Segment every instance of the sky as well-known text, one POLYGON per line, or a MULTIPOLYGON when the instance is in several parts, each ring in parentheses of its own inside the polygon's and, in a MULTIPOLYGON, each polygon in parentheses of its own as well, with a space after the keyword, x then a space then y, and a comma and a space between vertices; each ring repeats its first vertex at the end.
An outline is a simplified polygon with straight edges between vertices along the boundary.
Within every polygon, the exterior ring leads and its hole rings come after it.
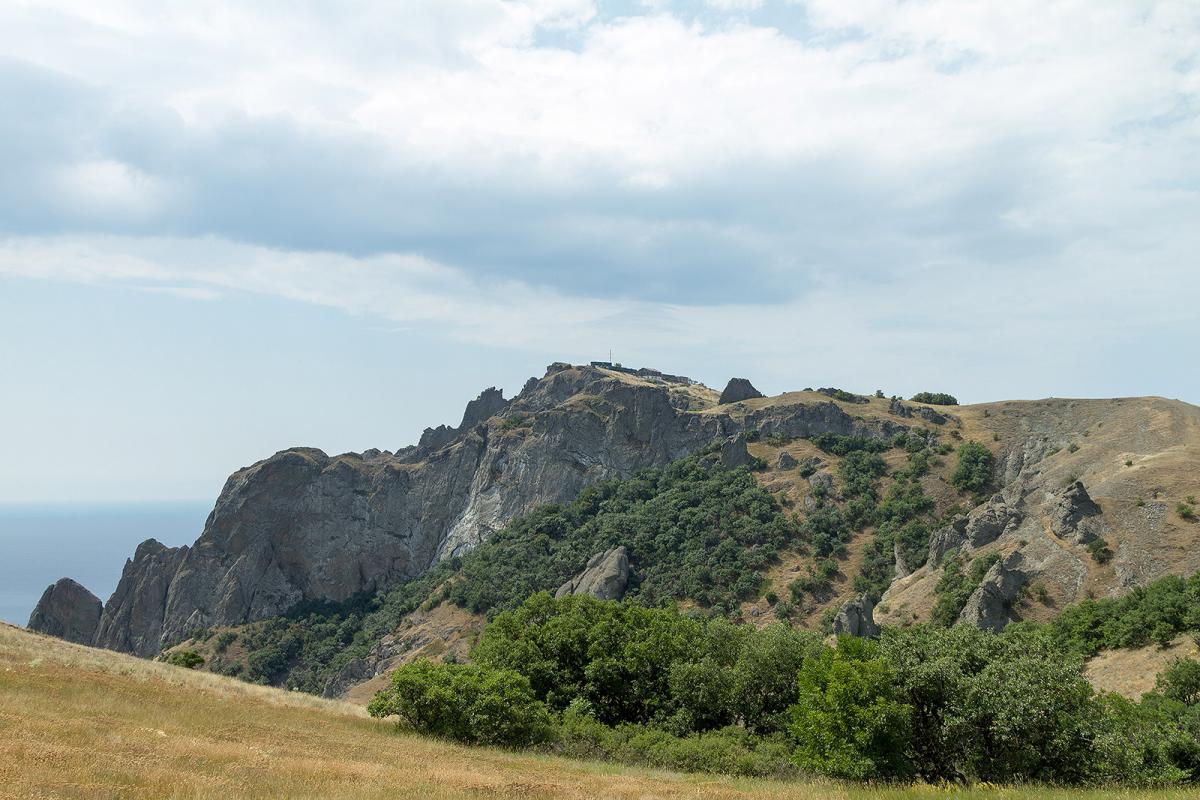
POLYGON ((0 486, 0 504, 214 499, 228 473, 293 444, 336 452, 413 444, 425 426, 458 422, 465 402, 492 384, 511 395, 552 361, 616 360, 688 375, 714 386, 743 375, 767 393, 824 385, 895 394, 947 390, 966 402, 1051 396, 1163 395, 1200 403, 1195 347, 1200 335, 1200 4, 1193 2, 711 0, 707 2, 550 0, 411 0, 407 2, 12 0, 0 4, 0 486))

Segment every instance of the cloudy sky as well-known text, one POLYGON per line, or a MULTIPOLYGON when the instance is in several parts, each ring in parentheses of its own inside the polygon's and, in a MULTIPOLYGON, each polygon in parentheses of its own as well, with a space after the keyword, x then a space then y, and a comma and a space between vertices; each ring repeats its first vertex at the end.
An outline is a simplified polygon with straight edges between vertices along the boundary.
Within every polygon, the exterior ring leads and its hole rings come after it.
POLYGON ((1159 394, 1200 403, 1200 58, 1200 6, 1193 2, 711 0, 707 2, 548 0, 275 1, 8 0, 0 4, 0 291, 0 501, 213 498, 229 471, 288 445, 311 444, 332 451, 411 444, 425 425, 457 422, 464 402, 489 384, 513 392, 551 361, 606 358, 687 374, 715 385, 742 374, 770 393, 820 384, 897 393, 944 389, 969 402, 1018 397, 1159 394))

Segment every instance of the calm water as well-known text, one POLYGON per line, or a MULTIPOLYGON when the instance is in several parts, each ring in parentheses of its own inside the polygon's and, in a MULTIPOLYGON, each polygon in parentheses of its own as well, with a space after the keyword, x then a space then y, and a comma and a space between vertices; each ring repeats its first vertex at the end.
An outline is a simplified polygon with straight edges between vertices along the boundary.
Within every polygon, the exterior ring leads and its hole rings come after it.
POLYGON ((126 559, 132 556, 137 544, 148 538, 154 538, 169 546, 193 543, 200 533, 212 503, 165 503, 130 505, 22 505, 0 506, 0 620, 23 626, 45 588, 61 577, 72 577, 105 601, 115 588, 126 559))

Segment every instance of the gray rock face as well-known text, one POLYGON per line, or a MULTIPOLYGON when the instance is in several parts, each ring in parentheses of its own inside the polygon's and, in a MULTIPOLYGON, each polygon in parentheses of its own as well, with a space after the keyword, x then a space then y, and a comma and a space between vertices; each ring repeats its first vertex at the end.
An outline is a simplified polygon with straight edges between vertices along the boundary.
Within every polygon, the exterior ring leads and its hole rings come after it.
POLYGON ((127 560, 117 587, 105 606, 94 641, 97 646, 148 657, 158 653, 163 645, 161 630, 173 578, 188 552, 188 547, 169 548, 153 539, 148 539, 137 546, 133 559, 127 560))
POLYGON ((764 396, 746 378, 731 378, 727 385, 721 394, 718 403, 723 404, 738 402, 749 399, 760 398, 764 396))
POLYGON ((751 464, 752 458, 748 451, 744 437, 740 435, 728 438, 722 445, 719 454, 721 465, 727 469, 734 469, 751 464))
POLYGON ((797 459, 787 452, 781 452, 778 457, 777 464, 778 469, 783 470, 790 470, 799 466, 797 459))
POLYGON ((475 399, 468 403, 458 430, 465 431, 483 422, 504 410, 510 404, 503 397, 503 391, 494 387, 487 388, 475 399))
POLYGON ((69 578, 62 578, 45 590, 29 619, 27 627, 31 630, 83 644, 93 644, 102 613, 102 601, 80 584, 69 578))
POLYGON ((756 429, 764 436, 781 436, 785 438, 806 438, 826 432, 849 436, 883 439, 889 439, 900 433, 908 431, 909 427, 887 420, 868 420, 850 415, 835 403, 831 402, 778 404, 759 409, 755 409, 746 415, 746 427, 756 429))
POLYGON ((960 614, 959 622, 973 625, 984 630, 1000 631, 1012 620, 1010 609, 1020 590, 1029 582, 1029 576, 1022 568, 1024 559, 1020 552, 1014 552, 991 567, 960 614))
POLYGON ((594 555, 581 573, 558 588, 555 594, 556 598, 573 595, 589 595, 602 600, 618 600, 623 597, 629 580, 630 570, 627 551, 623 545, 604 552, 594 555))
POLYGON ((1092 518, 1101 515, 1101 509, 1092 499, 1081 481, 1077 480, 1066 488, 1049 510, 1050 528, 1053 533, 1060 538, 1072 541, 1079 544, 1086 544, 1097 537, 1096 527, 1092 522, 1092 518))
POLYGON ((311 448, 287 449, 230 476, 198 540, 190 547, 168 548, 150 539, 126 565, 119 586, 103 610, 96 636, 97 645, 146 656, 204 627, 242 624, 282 613, 300 601, 315 599, 341 601, 421 574, 439 559, 469 551, 514 517, 544 503, 568 501, 590 483, 670 463, 721 440, 731 460, 747 458, 743 429, 793 436, 835 433, 885 437, 905 428, 852 418, 832 403, 800 404, 759 409, 742 421, 721 413, 691 414, 672 405, 671 383, 629 379, 605 370, 554 363, 542 379, 532 379, 510 403, 497 390, 486 391, 466 409, 461 429, 433 429, 416 448, 332 456, 311 448))
POLYGON ((898 536, 893 542, 893 546, 894 568, 895 572, 894 579, 899 580, 911 574, 913 570, 910 567, 904 557, 900 545, 900 540, 898 536))
POLYGON ((1020 523, 1023 517, 1020 511, 1010 506, 1003 496, 996 494, 988 501, 972 510, 969 514, 934 532, 930 540, 928 562, 934 566, 940 565, 949 551, 959 548, 979 548, 994 541, 1004 533, 1013 529, 1020 523))
POLYGON ((867 595, 863 595, 844 604, 835 617, 833 623, 833 633, 840 635, 847 635, 859 637, 875 638, 879 636, 880 631, 873 618, 873 612, 874 604, 867 595))

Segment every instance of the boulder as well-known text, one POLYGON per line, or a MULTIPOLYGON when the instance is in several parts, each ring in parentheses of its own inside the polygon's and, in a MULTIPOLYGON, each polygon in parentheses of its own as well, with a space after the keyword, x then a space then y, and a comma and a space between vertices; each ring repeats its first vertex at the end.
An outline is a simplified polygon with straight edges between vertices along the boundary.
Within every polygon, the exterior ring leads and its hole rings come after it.
POLYGON ((99 625, 103 607, 100 599, 76 581, 64 577, 46 589, 29 618, 27 627, 31 630, 57 637, 73 642, 89 645, 93 643, 99 625))
POLYGON ((835 483, 833 475, 827 471, 820 471, 809 476, 808 481, 812 488, 827 495, 832 496, 835 490, 835 483))
POLYGON ((739 402, 744 400, 765 397, 746 378, 731 378, 720 396, 718 403, 723 404, 739 402))
POLYGON ((582 572, 559 587, 555 594, 556 598, 574 595, 590 595, 602 600, 618 600, 623 597, 629 580, 630 570, 627 551, 623 545, 595 555, 589 561, 582 572))
POLYGON ((738 435, 729 438, 721 445, 719 456, 721 465, 727 469, 733 469, 751 464, 753 460, 747 449, 746 442, 743 436, 738 435))
POLYGON ((844 604, 838 612, 833 621, 833 632, 838 635, 848 635, 857 637, 878 638, 880 631, 873 618, 874 602, 865 594, 844 604))
POLYGON ((1101 515, 1101 509, 1092 499, 1081 481, 1076 480, 1060 494, 1049 511, 1050 529, 1057 537, 1081 544, 1085 544, 1096 538, 1097 534, 1092 518, 1101 515))
POLYGON ((972 625, 983 630, 1000 631, 1012 620, 1011 608, 1021 590, 1029 581, 1029 575, 1021 568, 1024 558, 1018 550, 994 564, 985 575, 977 589, 973 592, 959 616, 959 622, 972 625))
POLYGON ((795 457, 786 452, 781 452, 778 457, 777 464, 778 469, 783 470, 790 470, 798 467, 799 463, 795 457))

